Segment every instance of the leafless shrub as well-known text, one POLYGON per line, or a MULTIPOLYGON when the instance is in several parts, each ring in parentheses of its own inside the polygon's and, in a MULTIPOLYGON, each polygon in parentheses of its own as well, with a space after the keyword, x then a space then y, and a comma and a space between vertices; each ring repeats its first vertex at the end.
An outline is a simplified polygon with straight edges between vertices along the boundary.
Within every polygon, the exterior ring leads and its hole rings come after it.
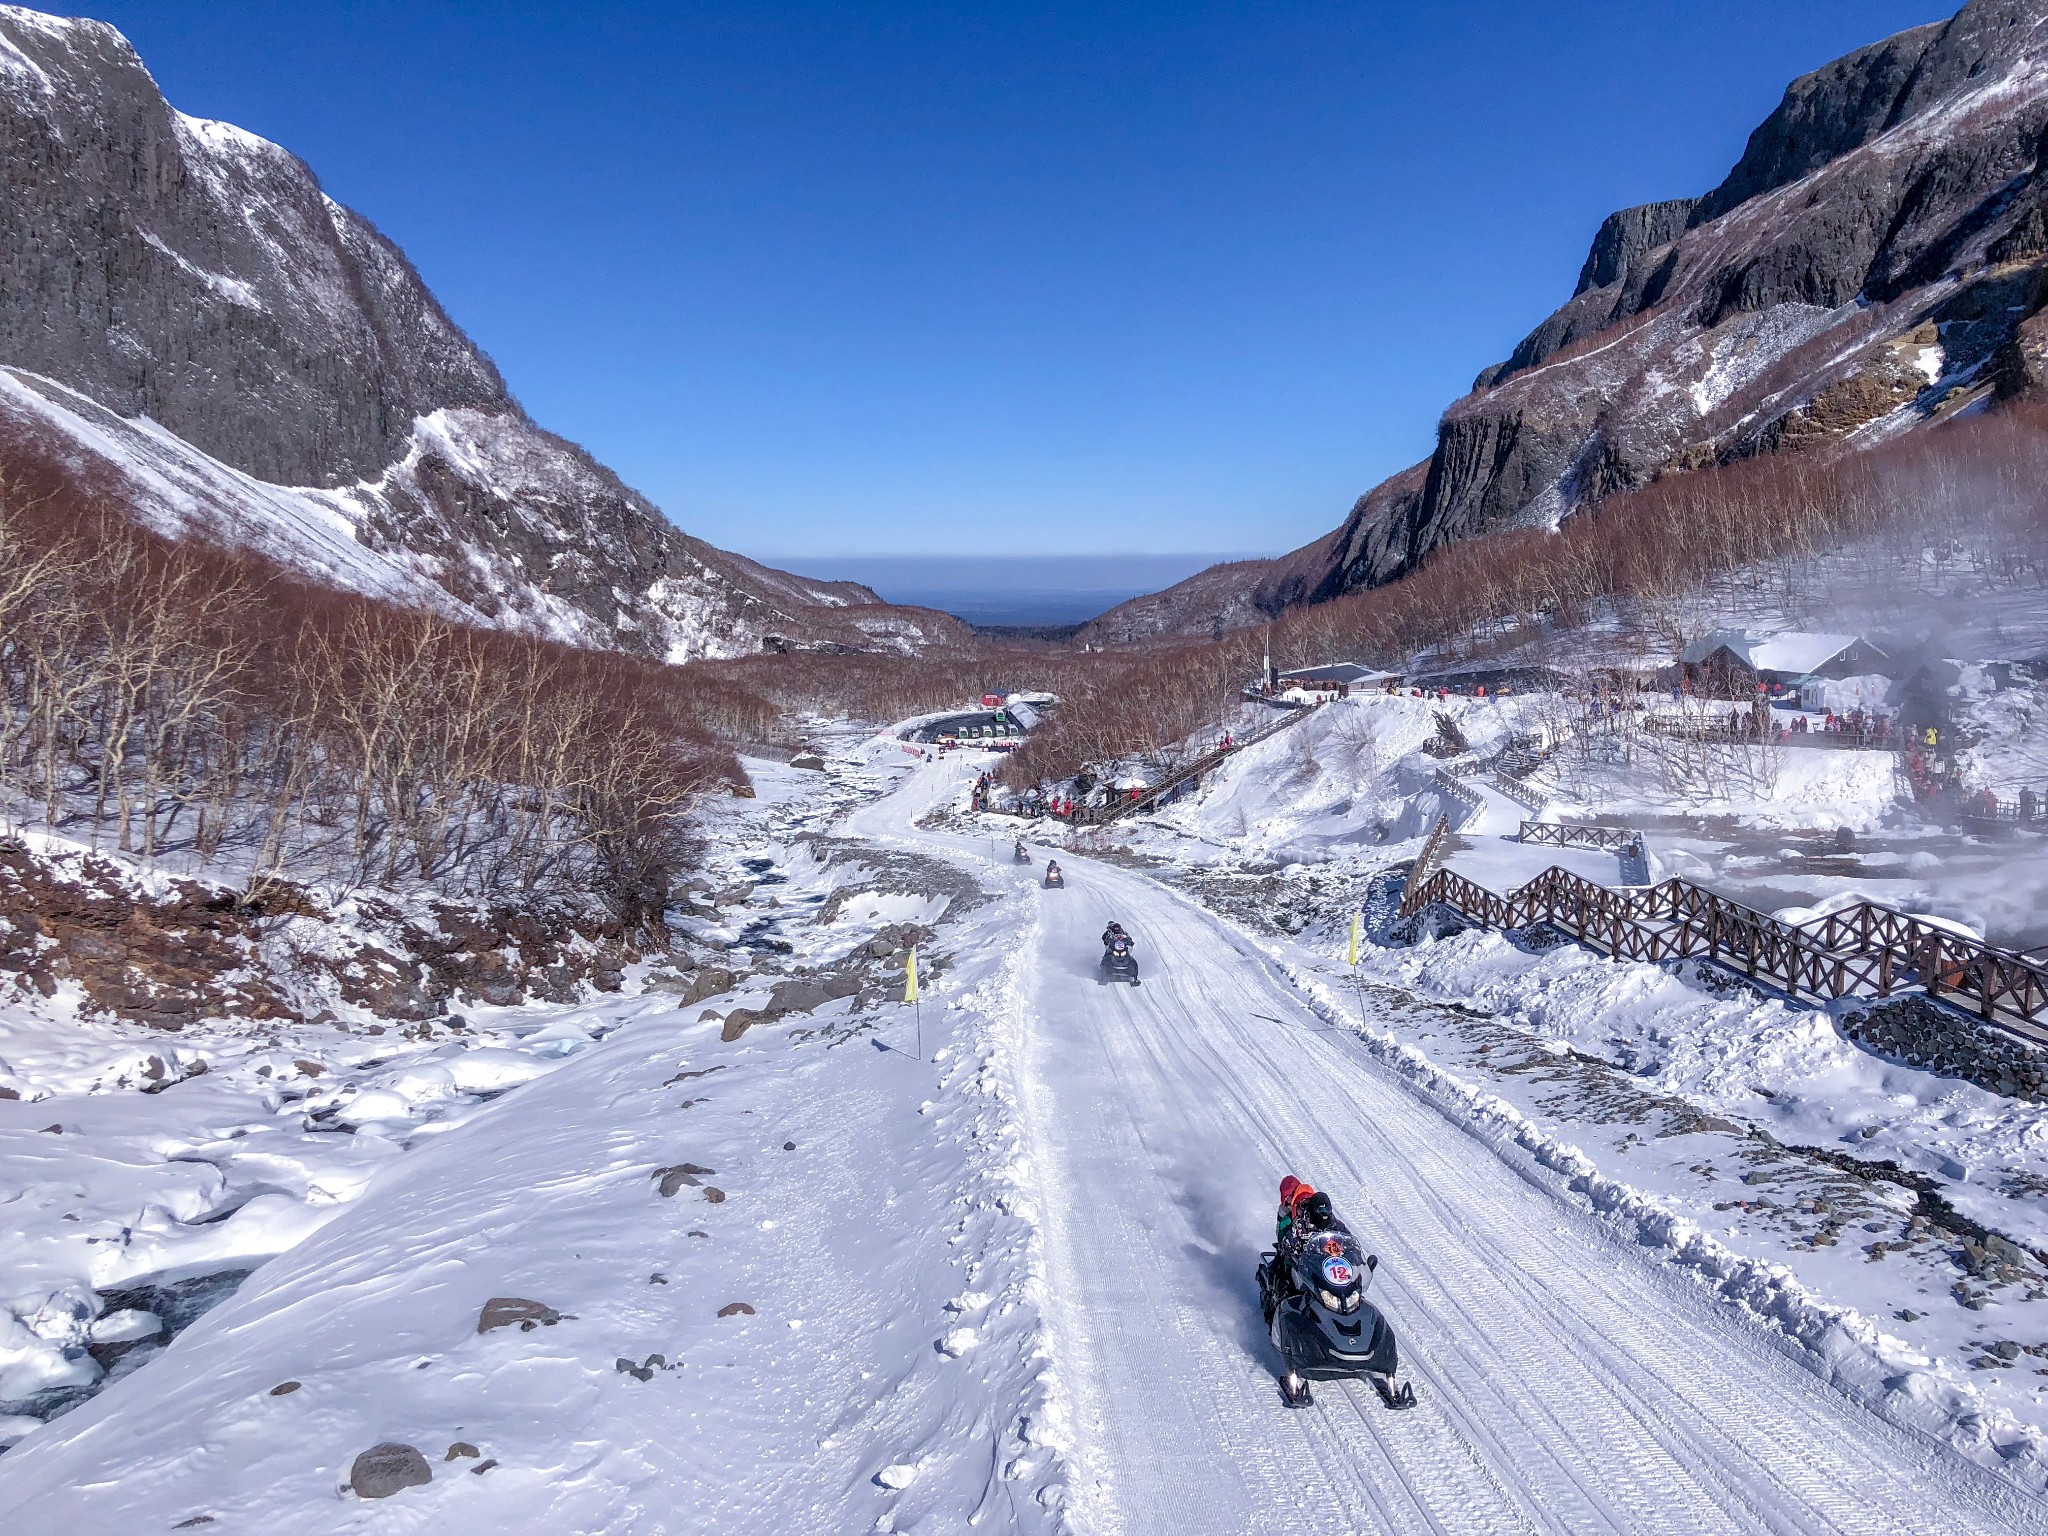
POLYGON ((178 849, 210 863, 233 850, 245 861, 252 894, 275 884, 289 863, 347 881, 471 894, 591 892, 632 922, 657 925, 674 875, 692 853, 685 816, 695 796, 739 774, 719 732, 765 728, 775 706, 716 676, 454 623, 440 616, 310 586, 250 555, 153 535, 65 471, 33 465, 0 471, 0 786, 13 803, 36 805, 45 825, 147 857, 178 849))

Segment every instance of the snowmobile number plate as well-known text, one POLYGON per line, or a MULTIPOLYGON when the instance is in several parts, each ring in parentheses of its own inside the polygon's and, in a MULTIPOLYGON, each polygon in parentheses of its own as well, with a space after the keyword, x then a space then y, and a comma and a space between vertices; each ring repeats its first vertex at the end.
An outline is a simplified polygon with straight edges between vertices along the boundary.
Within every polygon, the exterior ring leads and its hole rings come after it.
POLYGON ((1322 1266, 1323 1276, 1327 1283, 1334 1287, 1348 1286, 1355 1277, 1355 1269, 1344 1259, 1331 1258, 1325 1260, 1322 1266))

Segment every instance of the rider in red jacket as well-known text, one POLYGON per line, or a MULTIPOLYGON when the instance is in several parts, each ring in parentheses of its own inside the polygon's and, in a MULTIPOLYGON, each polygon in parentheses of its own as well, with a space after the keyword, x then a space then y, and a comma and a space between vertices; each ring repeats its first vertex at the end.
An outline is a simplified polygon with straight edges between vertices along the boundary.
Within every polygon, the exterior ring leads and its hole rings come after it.
POLYGON ((1285 1240, 1296 1224, 1302 1204, 1316 1192, 1312 1186, 1289 1173, 1281 1182, 1279 1191, 1280 1203, 1276 1218, 1276 1244, 1285 1240))

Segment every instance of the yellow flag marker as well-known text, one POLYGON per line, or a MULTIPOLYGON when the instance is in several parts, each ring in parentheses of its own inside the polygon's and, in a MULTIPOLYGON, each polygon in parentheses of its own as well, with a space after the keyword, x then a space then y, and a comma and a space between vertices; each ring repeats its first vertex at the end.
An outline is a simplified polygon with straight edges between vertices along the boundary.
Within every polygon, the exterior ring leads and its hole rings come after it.
POLYGON ((1362 929, 1362 913, 1355 911, 1352 916, 1346 965, 1355 968, 1358 963, 1362 929))
POLYGON ((903 1000, 906 1004, 919 1001, 919 987, 916 949, 913 945, 909 952, 906 973, 906 988, 903 1000))

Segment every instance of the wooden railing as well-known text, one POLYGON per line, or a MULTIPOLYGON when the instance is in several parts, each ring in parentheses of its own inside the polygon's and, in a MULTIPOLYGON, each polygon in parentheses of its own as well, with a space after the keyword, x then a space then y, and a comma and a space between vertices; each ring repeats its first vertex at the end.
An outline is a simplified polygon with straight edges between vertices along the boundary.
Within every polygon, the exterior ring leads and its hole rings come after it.
POLYGON ((1432 772, 1431 778, 1438 790, 1455 800, 1466 809, 1465 821, 1483 812, 1485 804, 1483 796, 1459 778, 1445 770, 1437 769, 1432 772))
POLYGON ((1525 820, 1520 823, 1518 839, 1522 844, 1602 850, 1613 850, 1623 848, 1638 840, 1641 834, 1633 829, 1581 824, 1553 823, 1525 820))
POLYGON ((1493 927, 1511 929, 1542 924, 1620 958, 1658 963, 1687 958, 1704 959, 1799 996, 1825 1001, 1854 996, 1884 998, 1913 985, 1972 1009, 1984 1020, 2031 1040, 2048 1043, 2048 966, 1879 904, 1863 902, 1802 925, 1789 924, 1679 878, 1640 888, 1607 888, 1554 865, 1504 896, 1490 891, 1448 869, 1430 867, 1434 835, 1399 904, 1404 917, 1435 903, 1493 927))
POLYGON ((1543 810, 1543 798, 1535 794, 1521 781, 1502 771, 1496 771, 1490 775, 1495 790, 1534 816, 1543 810))
POLYGON ((1440 816, 1410 872, 1399 908, 1400 916, 1409 916, 1424 903, 1418 898, 1441 857, 1443 844, 1450 835, 1449 818, 1440 816))
POLYGON ((1913 745, 1911 734, 1903 729, 1790 730, 1777 721, 1765 721, 1761 737, 1755 716, 1747 711, 1731 711, 1709 717, 1677 717, 1652 713, 1643 717, 1643 728, 1651 734, 1683 740, 1818 749, 1905 752, 1913 745))

